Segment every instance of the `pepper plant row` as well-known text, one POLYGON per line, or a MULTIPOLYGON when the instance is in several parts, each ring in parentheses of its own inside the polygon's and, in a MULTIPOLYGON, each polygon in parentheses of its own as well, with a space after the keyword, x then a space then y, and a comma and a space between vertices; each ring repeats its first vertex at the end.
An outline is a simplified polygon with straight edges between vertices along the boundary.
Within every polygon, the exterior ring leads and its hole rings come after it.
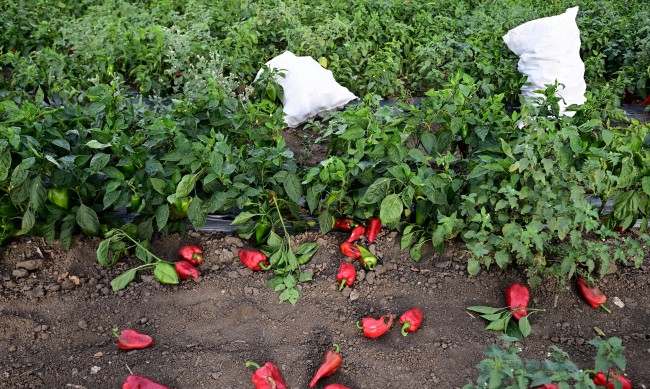
POLYGON ((367 220, 378 217, 386 227, 402 232, 401 245, 417 262, 426 243, 442 250, 447 240, 463 240, 472 254, 467 270, 474 275, 483 267, 521 265, 535 284, 544 276, 605 275, 614 261, 642 263, 645 234, 620 236, 612 230, 630 228, 639 218, 645 228, 650 210, 650 127, 636 122, 614 125, 627 120, 617 107, 626 88, 644 98, 647 94, 646 54, 643 30, 613 24, 612 20, 635 21, 649 10, 607 1, 584 1, 581 18, 588 86, 587 102, 571 117, 559 117, 555 86, 549 86, 538 107, 521 105, 516 95, 523 81, 514 68, 517 59, 506 50, 498 35, 530 18, 560 11, 562 1, 533 8, 480 5, 440 0, 436 14, 419 2, 332 2, 320 7, 305 7, 306 2, 294 1, 295 9, 249 1, 218 8, 199 2, 181 6, 169 0, 136 10, 129 3, 120 1, 82 8, 70 2, 68 9, 20 8, 10 0, 1 6, 9 27, 0 34, 0 96, 0 244, 19 234, 40 235, 69 247, 76 232, 102 237, 111 254, 98 258, 105 267, 138 252, 129 237, 146 249, 157 233, 184 232, 188 222, 200 229, 210 213, 234 214, 240 235, 265 250, 276 275, 273 287, 290 290, 284 297, 297 299, 297 283, 311 278, 299 268, 317 250, 315 244, 293 248, 289 232, 313 227, 303 214, 317 215, 321 232, 329 232, 337 219, 367 220), (299 54, 328 57, 338 80, 363 97, 362 102, 302 128, 327 147, 327 155, 315 167, 298 161, 282 137, 281 89, 266 72, 254 83, 251 79, 263 62, 287 47, 299 54), (27 19, 38 20, 38 33, 16 40, 27 19), (605 215, 588 199, 613 200, 613 212, 605 215), (305 26, 325 20, 333 22, 314 36, 305 26), (354 9, 351 24, 333 15, 348 6, 354 9), (102 16, 108 8, 133 16, 133 20, 102 16), (295 29, 278 30, 274 21, 295 22, 295 29), (54 13, 70 23, 51 29, 54 13), (237 26, 224 26, 222 20, 242 20, 237 26), (387 96, 395 98, 392 107, 380 104, 387 96), (95 30, 97 20, 104 20, 106 29, 95 30), (205 43, 218 36, 216 50, 205 43), (239 18, 221 18, 230 11, 239 18), (126 209, 129 220, 117 216, 126 209))

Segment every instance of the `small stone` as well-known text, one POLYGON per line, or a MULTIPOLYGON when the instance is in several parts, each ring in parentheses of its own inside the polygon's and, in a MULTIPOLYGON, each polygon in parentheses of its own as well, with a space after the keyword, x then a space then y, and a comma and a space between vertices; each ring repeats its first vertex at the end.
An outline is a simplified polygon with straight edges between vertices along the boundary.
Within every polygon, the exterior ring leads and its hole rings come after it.
POLYGON ((84 320, 80 320, 78 323, 78 325, 81 329, 86 330, 88 327, 88 325, 86 321, 84 320))
POLYGON ((49 292, 56 292, 60 290, 61 289, 60 285, 56 284, 51 284, 46 287, 46 290, 49 292))
POLYGON ((362 269, 357 272, 356 279, 357 282, 361 282, 365 279, 366 275, 366 274, 365 270, 362 269))
POLYGON ((355 301, 355 300, 359 299, 360 295, 360 293, 355 289, 350 292, 350 296, 349 297, 351 301, 355 301))
POLYGON ((441 261, 443 262, 439 262, 435 263, 435 267, 438 268, 448 268, 451 264, 451 262, 449 261, 441 261))
POLYGON ((29 272, 27 270, 23 269, 15 269, 17 270, 13 270, 12 275, 17 278, 23 278, 28 276, 29 274, 29 272))
POLYGON ((91 368, 90 374, 91 373, 93 375, 97 374, 101 369, 102 368, 98 366, 94 366, 92 367, 91 368))
POLYGON ((618 297, 616 296, 612 298, 612 303, 620 308, 624 308, 625 307, 625 303, 618 297))
POLYGON ((65 279, 61 284, 61 288, 64 290, 70 290, 74 289, 76 285, 75 286, 74 282, 68 279, 65 279))
POLYGON ((369 272, 366 277, 366 282, 371 285, 374 284, 375 274, 374 272, 369 272))
POLYGON ((14 352, 17 351, 17 347, 13 345, 11 345, 8 347, 8 351, 10 352, 14 352))
POLYGON ((241 239, 237 237, 231 236, 226 236, 224 239, 225 244, 230 245, 228 246, 243 247, 243 243, 241 239))
POLYGON ((101 290, 102 295, 108 295, 110 293, 110 289, 107 287, 103 287, 101 290))
POLYGON ((139 325, 140 324, 143 325, 147 323, 148 322, 148 318, 147 317, 143 317, 138 320, 139 325))
POLYGON ((30 271, 36 270, 41 268, 43 265, 43 260, 25 260, 27 261, 22 261, 17 263, 16 266, 17 269, 24 269, 30 271))

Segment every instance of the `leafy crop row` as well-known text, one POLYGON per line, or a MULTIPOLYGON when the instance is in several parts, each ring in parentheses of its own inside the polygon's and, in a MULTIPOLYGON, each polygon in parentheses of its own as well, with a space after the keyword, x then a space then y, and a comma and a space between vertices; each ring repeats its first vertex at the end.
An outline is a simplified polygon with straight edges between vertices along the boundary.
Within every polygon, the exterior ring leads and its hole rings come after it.
MULTIPOLYGON (((625 89, 644 98, 650 90, 647 28, 638 24, 649 11, 636 3, 625 6, 606 0, 578 2, 589 98, 573 117, 559 117, 554 85, 548 87, 539 107, 520 106, 517 90, 525 80, 516 71, 517 58, 509 52, 499 37, 523 21, 563 12, 568 2, 456 1, 413 2, 395 1, 224 1, 218 3, 196 1, 27 2, 6 1, 0 5, 5 27, 0 33, 0 177, 2 241, 18 234, 38 234, 69 247, 76 232, 99 236, 117 227, 147 247, 154 234, 185 230, 187 218, 196 229, 204 225, 210 213, 236 213, 240 235, 258 244, 282 249, 274 264, 277 274, 300 278, 298 258, 286 237, 288 224, 297 230, 311 227, 304 213, 317 215, 321 231, 329 231, 335 218, 347 216, 363 220, 375 216, 402 233, 402 246, 418 261, 427 242, 441 249, 449 239, 463 239, 472 254, 467 269, 474 274, 482 267, 521 264, 535 283, 547 275, 570 277, 576 272, 604 275, 615 260, 641 262, 644 253, 641 241, 613 233, 614 228, 628 229, 640 218, 644 227, 650 213, 649 126, 627 121, 618 106, 625 89), (300 165, 282 137, 281 89, 267 72, 255 83, 252 79, 265 61, 287 49, 301 55, 326 56, 338 81, 363 98, 360 103, 303 127, 329 149, 326 158, 315 166, 300 165), (613 212, 606 215, 589 199, 613 200, 613 212), (380 104, 389 97, 396 102, 390 106, 380 104), (129 221, 117 215, 126 208, 129 221)), ((108 266, 130 253, 127 243, 114 241, 101 263, 108 266)))

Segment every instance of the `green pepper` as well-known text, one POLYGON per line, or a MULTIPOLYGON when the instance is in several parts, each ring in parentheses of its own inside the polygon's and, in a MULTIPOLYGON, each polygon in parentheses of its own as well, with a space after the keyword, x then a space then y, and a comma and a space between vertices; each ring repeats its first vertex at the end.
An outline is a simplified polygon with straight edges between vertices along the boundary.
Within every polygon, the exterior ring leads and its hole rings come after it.
POLYGON ((137 211, 138 210, 140 206, 142 201, 140 196, 138 193, 134 193, 131 197, 130 202, 130 208, 135 211, 137 211))
POLYGON ((183 218, 187 217, 187 211, 192 199, 191 197, 184 197, 179 199, 178 199, 171 204, 171 214, 172 218, 177 219, 183 218))
POLYGON ((50 202, 59 207, 65 209, 69 209, 69 194, 68 189, 62 189, 52 188, 48 190, 48 198, 50 202))
POLYGON ((429 205, 426 199, 422 198, 417 198, 415 206, 415 221, 416 225, 420 226, 424 226, 424 225, 429 213, 429 205))
POLYGON ((460 134, 462 139, 465 140, 468 138, 469 134, 469 128, 466 122, 461 129, 460 132, 460 134))
POLYGON ((271 229, 271 224, 265 221, 261 221, 257 223, 256 228, 256 241, 258 244, 261 243, 265 242, 265 241, 268 236, 271 229))

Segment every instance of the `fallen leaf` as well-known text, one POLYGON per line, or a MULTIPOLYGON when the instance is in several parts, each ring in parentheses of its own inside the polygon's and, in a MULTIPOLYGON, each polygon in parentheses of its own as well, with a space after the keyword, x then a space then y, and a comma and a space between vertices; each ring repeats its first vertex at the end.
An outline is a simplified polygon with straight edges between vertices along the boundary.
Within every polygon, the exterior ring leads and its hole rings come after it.
POLYGON ((77 276, 71 275, 73 276, 69 276, 68 279, 73 282, 76 286, 80 285, 80 280, 77 276))

